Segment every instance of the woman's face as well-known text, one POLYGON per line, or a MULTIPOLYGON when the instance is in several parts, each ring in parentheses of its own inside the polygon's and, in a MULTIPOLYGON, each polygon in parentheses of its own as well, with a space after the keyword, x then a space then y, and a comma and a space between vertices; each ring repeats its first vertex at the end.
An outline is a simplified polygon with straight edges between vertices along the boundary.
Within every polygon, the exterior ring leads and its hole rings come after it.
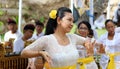
POLYGON ((112 22, 108 22, 106 25, 106 29, 108 32, 109 33, 114 34, 115 30, 115 26, 112 22))
POLYGON ((80 25, 78 29, 78 33, 81 35, 79 36, 86 37, 87 37, 89 33, 88 27, 84 24, 83 23, 81 24, 80 25))
POLYGON ((73 19, 74 21, 72 13, 65 12, 64 14, 65 16, 61 19, 60 20, 58 23, 58 26, 59 24, 62 28, 60 29, 64 30, 64 32, 68 33, 68 31, 69 33, 73 26, 73 19))

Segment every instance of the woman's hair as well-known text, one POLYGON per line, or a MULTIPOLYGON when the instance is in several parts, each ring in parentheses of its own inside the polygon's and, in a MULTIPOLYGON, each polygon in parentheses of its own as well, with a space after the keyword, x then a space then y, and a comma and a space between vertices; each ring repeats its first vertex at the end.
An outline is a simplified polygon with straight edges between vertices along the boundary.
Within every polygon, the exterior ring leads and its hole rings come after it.
POLYGON ((106 27, 108 22, 110 22, 114 24, 114 25, 116 24, 112 21, 114 20, 109 19, 105 21, 105 27, 106 27))
POLYGON ((59 17, 61 19, 65 16, 65 12, 67 12, 72 13, 70 9, 65 7, 61 7, 57 10, 56 17, 55 19, 50 17, 49 18, 49 19, 46 26, 45 35, 53 34, 55 29, 56 29, 57 25, 57 18, 59 17))
POLYGON ((89 31, 89 35, 95 35, 93 33, 93 29, 92 31, 91 26, 89 22, 87 21, 81 21, 78 25, 78 30, 81 24, 85 24, 87 27, 89 31))

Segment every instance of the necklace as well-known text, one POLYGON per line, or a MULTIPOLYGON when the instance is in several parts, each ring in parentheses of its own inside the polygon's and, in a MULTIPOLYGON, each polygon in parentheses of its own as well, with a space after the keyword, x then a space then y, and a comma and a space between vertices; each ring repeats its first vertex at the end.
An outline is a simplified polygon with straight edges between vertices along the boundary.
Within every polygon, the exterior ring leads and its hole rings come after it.
POLYGON ((63 37, 60 37, 56 35, 55 36, 57 40, 60 45, 68 45, 69 44, 69 40, 67 36, 63 37))

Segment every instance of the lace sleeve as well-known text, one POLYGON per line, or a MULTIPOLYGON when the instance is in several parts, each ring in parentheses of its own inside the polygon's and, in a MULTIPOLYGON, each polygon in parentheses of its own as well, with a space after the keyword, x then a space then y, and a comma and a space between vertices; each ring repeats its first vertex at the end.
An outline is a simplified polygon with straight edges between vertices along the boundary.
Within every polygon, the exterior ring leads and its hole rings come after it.
POLYGON ((47 36, 43 36, 41 37, 31 44, 24 49, 37 50, 44 50, 44 49, 47 45, 48 40, 47 36))
POLYGON ((75 39, 75 44, 78 45, 83 45, 85 41, 85 38, 81 36, 74 34, 73 33, 72 38, 74 41, 75 39))

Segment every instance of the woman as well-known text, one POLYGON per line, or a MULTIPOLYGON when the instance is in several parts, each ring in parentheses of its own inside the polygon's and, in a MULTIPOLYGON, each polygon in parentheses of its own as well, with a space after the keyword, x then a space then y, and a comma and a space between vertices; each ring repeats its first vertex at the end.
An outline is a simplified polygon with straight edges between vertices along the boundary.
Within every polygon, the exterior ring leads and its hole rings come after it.
MULTIPOLYGON (((45 35, 47 36, 43 36, 24 49, 21 54, 22 56, 27 57, 32 57, 43 56, 46 61, 47 61, 50 66, 49 68, 52 69, 76 69, 76 64, 78 57, 79 57, 78 52, 76 48, 76 45, 83 45, 85 42, 85 38, 79 36, 74 34, 66 34, 72 29, 73 25, 73 19, 74 21, 72 13, 70 9, 65 7, 62 7, 57 10, 52 10, 49 15, 50 18, 49 18, 46 28, 46 30, 45 35), (46 51, 41 51, 44 50, 46 51)), ((88 49, 92 47, 92 44, 91 43, 87 42, 89 43, 84 45, 88 46, 90 44, 90 47, 88 49)), ((90 51, 89 55, 91 53, 90 51)))
MULTIPOLYGON (((77 48, 79 52, 79 60, 78 60, 78 65, 81 62, 87 65, 84 66, 86 69, 98 69, 97 66, 94 60, 94 58, 92 58, 92 60, 87 57, 88 56, 86 48, 84 46, 80 45, 77 46, 77 48), (83 59, 88 62, 87 63, 83 61, 83 59), (89 59, 89 60, 88 60, 89 59), (83 62, 82 61, 83 61, 83 62)), ((90 23, 86 21, 83 21, 78 24, 78 33, 80 36, 82 36, 91 40, 93 43, 94 39, 92 38, 93 37, 93 32, 91 28, 91 26, 90 23)), ((82 68, 82 65, 79 65, 80 66, 80 69, 82 68)), ((92 54, 91 56, 93 56, 92 54)))
POLYGON ((120 67, 120 35, 119 37, 120 33, 115 32, 115 25, 113 21, 109 19, 110 20, 106 20, 105 25, 105 27, 107 31, 108 32, 104 34, 100 37, 99 42, 103 43, 105 46, 105 51, 106 53, 109 57, 110 62, 108 64, 108 69, 119 69, 120 67))

